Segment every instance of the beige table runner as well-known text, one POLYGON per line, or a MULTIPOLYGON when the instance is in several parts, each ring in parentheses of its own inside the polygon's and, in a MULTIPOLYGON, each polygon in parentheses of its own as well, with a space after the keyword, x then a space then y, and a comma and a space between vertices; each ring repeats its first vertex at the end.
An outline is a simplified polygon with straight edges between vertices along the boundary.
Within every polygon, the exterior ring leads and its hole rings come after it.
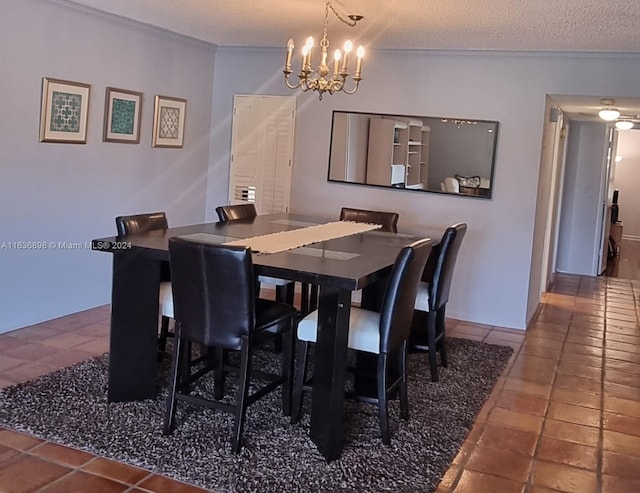
POLYGON ((265 254, 276 253, 293 249, 315 243, 360 233, 379 229, 382 225, 365 223, 359 223, 348 221, 337 221, 298 229, 285 231, 259 236, 241 239, 225 243, 225 245, 248 246, 255 252, 265 254))

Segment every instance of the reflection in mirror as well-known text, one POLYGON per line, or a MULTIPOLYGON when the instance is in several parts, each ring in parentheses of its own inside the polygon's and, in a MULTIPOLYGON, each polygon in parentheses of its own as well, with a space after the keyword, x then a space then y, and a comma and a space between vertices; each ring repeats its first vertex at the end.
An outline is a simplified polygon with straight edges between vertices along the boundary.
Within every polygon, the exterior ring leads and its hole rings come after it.
POLYGON ((328 180, 334 181, 464 195, 487 198, 491 198, 493 172, 498 126, 498 122, 421 116, 414 116, 333 111, 328 180))

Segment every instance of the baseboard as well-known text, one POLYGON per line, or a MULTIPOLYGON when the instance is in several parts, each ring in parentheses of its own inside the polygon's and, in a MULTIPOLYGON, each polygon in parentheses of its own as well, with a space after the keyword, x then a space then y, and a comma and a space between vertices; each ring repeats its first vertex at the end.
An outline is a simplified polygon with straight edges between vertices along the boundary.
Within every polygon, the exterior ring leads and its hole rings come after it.
POLYGON ((622 238, 623 240, 636 241, 640 241, 640 236, 624 235, 623 233, 622 238))

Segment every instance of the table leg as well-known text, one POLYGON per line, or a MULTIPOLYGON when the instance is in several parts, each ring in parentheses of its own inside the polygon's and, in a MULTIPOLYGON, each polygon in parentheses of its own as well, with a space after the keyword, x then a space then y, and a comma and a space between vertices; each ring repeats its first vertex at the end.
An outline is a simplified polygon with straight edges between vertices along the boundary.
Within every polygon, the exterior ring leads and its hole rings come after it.
POLYGON ((156 397, 156 381, 158 313, 158 305, 161 262, 146 257, 133 251, 113 253, 113 274, 110 342, 108 402, 139 400, 156 397))
POLYGON ((326 460, 331 461, 340 458, 344 440, 343 419, 348 330, 351 300, 351 291, 321 285, 318 313, 318 331, 315 351, 310 430, 311 437, 326 460))

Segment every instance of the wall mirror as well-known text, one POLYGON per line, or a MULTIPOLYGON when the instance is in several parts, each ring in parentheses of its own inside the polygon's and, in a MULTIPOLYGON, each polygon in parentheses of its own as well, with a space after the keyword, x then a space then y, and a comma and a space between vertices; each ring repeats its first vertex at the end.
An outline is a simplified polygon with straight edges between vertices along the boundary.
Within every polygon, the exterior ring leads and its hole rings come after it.
POLYGON ((491 198, 498 125, 496 121, 472 120, 444 117, 398 115, 340 111, 333 111, 328 177, 329 181, 341 182, 487 198, 491 198))

